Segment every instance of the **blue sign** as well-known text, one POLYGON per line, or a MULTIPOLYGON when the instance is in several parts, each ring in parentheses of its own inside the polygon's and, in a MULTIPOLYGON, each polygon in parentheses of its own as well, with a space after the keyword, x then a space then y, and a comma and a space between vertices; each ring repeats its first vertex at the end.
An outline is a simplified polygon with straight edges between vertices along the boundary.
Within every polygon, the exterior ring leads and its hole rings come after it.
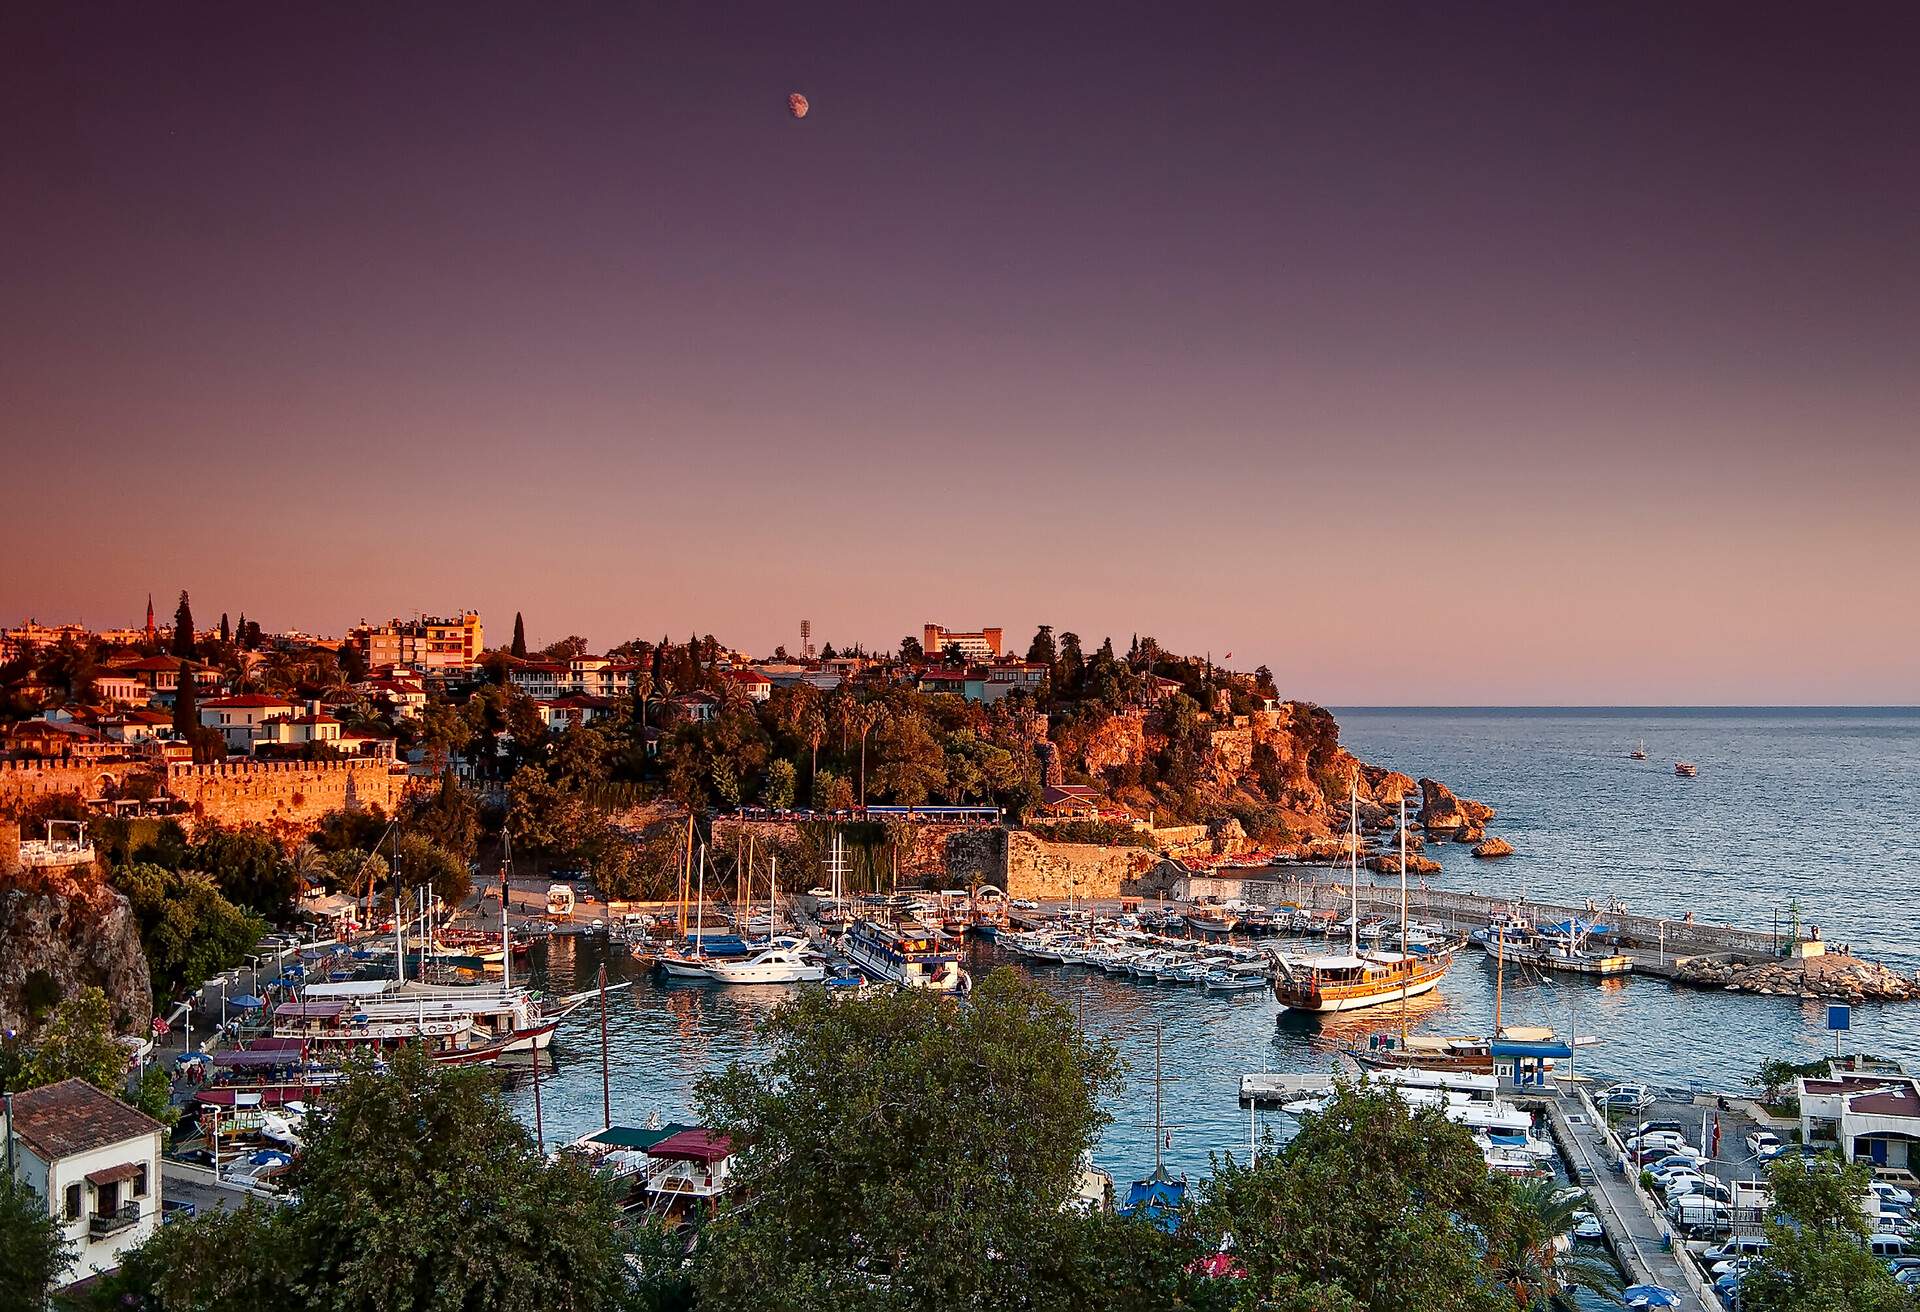
POLYGON ((1850 1031, 1850 1005, 1829 1005, 1827 1009, 1827 1023, 1826 1028, 1831 1031, 1850 1031))

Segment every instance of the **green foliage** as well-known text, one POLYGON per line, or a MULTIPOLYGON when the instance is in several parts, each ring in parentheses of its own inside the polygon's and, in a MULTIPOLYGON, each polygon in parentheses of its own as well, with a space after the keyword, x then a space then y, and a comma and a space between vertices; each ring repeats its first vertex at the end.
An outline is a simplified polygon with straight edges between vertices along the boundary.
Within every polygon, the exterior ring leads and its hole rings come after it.
POLYGON ((796 770, 791 762, 781 759, 770 763, 766 782, 762 790, 761 801, 765 806, 778 810, 790 808, 795 798, 796 782, 796 770))
POLYGON ((135 1083, 131 1096, 125 1099, 132 1105, 162 1124, 171 1126, 178 1118, 179 1113, 172 1103, 172 1086, 171 1077, 163 1066, 155 1064, 147 1067, 135 1083))
POLYGON ((198 830, 185 855, 185 865, 212 875, 226 899, 272 921, 282 921, 289 915, 299 888, 282 849, 265 830, 254 826, 228 828, 207 823, 198 830))
MULTIPOLYGON (((184 660, 193 660, 196 655, 195 628, 188 593, 184 589, 180 594, 176 610, 170 649, 171 654, 184 660)), ((182 677, 183 686, 190 686, 190 680, 182 677)))
POLYGON ((697 1278, 704 1307, 747 1307, 776 1289, 786 1310, 918 1308, 936 1296, 949 1306, 1023 1306, 1041 1290, 1053 1268, 1062 1208, 1104 1116, 1098 1101, 1118 1076, 1116 1054, 1078 1032, 1067 1009, 1035 985, 1004 969, 986 977, 965 1006, 913 989, 853 1002, 810 990, 778 1008, 763 1029, 774 1055, 761 1067, 734 1066, 700 1081, 696 1098, 708 1121, 733 1136, 742 1191, 754 1204, 724 1213, 704 1231, 697 1278))
POLYGON ((0 1168, 0 1312, 40 1312, 45 1308, 48 1291, 76 1253, 45 1201, 32 1188, 0 1168))
POLYGON ((1050 841, 1118 846, 1152 847, 1153 841, 1149 834, 1122 823, 1099 820, 1075 820, 1049 824, 1039 831, 1050 841))
POLYGON ((294 1306, 331 1312, 449 1312, 482 1308, 513 1312, 592 1312, 626 1306, 629 1283, 610 1193, 585 1160, 574 1153, 546 1160, 500 1099, 490 1076, 481 1070, 437 1067, 409 1048, 381 1076, 363 1067, 342 1086, 316 1124, 290 1181, 295 1200, 275 1212, 249 1211, 168 1226, 128 1264, 118 1292, 145 1309, 220 1312, 294 1306))
POLYGON ((1341 1084, 1326 1111, 1303 1118, 1299 1134, 1285 1146, 1267 1146, 1254 1166, 1217 1160, 1196 1216, 1202 1234, 1232 1233, 1249 1278, 1238 1283, 1239 1307, 1361 1307, 1373 1312, 1511 1312, 1515 1302, 1484 1262, 1480 1236, 1490 1236, 1494 1251, 1513 1224, 1508 1179, 1490 1175, 1470 1133, 1430 1106, 1412 1110, 1388 1087, 1341 1084))
POLYGON ((1576 1211, 1590 1203, 1584 1195, 1568 1191, 1555 1180, 1537 1179, 1510 1183, 1510 1204, 1506 1224, 1489 1237, 1488 1259, 1495 1280, 1510 1292, 1515 1306, 1522 1309, 1567 1305, 1574 1290, 1586 1290, 1614 1302, 1623 1285, 1618 1272, 1610 1262, 1571 1243, 1576 1211))
POLYGON ((1916 1299, 1894 1280, 1885 1263, 1864 1246, 1870 1228, 1860 1206, 1873 1173, 1866 1164, 1845 1164, 1831 1157, 1775 1163, 1770 1172, 1776 1204, 1764 1227, 1769 1247, 1741 1285, 1741 1303, 1746 1312, 1914 1312, 1916 1299))
POLYGON ((17 1074, 18 1088, 32 1088, 72 1078, 80 1078, 117 1097, 125 1087, 129 1053, 115 1040, 111 1007, 102 989, 89 985, 60 1004, 44 1025, 32 1034, 25 1046, 17 1074))
POLYGON ((128 898, 139 928, 156 998, 168 998, 238 963, 265 932, 264 921, 225 898, 214 878, 204 872, 172 870, 153 863, 133 863, 112 868, 109 881, 128 898))

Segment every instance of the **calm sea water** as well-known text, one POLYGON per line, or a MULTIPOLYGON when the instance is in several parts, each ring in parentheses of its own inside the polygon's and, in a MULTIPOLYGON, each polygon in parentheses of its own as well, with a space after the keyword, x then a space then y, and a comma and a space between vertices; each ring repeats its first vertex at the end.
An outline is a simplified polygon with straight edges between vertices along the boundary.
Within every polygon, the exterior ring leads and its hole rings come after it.
MULTIPOLYGON (((1920 710, 1510 710, 1362 709, 1337 712, 1346 742, 1364 759, 1435 779, 1500 811, 1492 829, 1515 844, 1517 856, 1493 866, 1474 861, 1456 844, 1429 848, 1445 865, 1435 887, 1524 892, 1544 900, 1624 899, 1635 909, 1766 928, 1797 911, 1830 938, 1911 973, 1920 965, 1920 710), (1698 778, 1676 778, 1674 759, 1697 762, 1698 778), (1646 741, 1648 762, 1626 759, 1636 741, 1646 741)), ((1199 1174, 1210 1152, 1244 1148, 1250 1125, 1236 1098, 1240 1075, 1252 1071, 1326 1071, 1341 1046, 1399 1025, 1397 1007, 1325 1022, 1281 1016, 1270 995, 1221 996, 1110 977, 1080 968, 1036 967, 1032 973, 1123 1050, 1133 1067, 1097 1156, 1121 1180, 1152 1166, 1154 1030, 1163 1032, 1163 1110, 1173 1138, 1169 1162, 1199 1174)), ((1832 1049, 1819 1003, 1680 990, 1647 978, 1601 983, 1508 972, 1503 1022, 1551 1024, 1604 1039, 1579 1055, 1582 1068, 1677 1086, 1737 1088, 1772 1054, 1806 1059, 1832 1049)), ((536 979, 557 990, 589 987, 600 963, 634 987, 611 996, 608 1049, 614 1120, 687 1118, 696 1075, 755 1052, 754 1028, 786 991, 659 983, 631 968, 623 949, 585 940, 558 940, 535 960, 536 979)), ((542 1080, 542 1108, 549 1141, 598 1127, 602 1119, 599 1013, 589 1006, 563 1026, 555 1070, 542 1080)), ((1463 953, 1435 995, 1408 1004, 1410 1029, 1483 1033, 1492 1020, 1494 970, 1481 953, 1463 953)), ((1856 1008, 1851 1046, 1920 1061, 1920 1004, 1856 1008)), ((521 1075, 508 1096, 532 1120, 531 1084, 521 1075)), ((979 947, 975 973, 1000 958, 979 947)))

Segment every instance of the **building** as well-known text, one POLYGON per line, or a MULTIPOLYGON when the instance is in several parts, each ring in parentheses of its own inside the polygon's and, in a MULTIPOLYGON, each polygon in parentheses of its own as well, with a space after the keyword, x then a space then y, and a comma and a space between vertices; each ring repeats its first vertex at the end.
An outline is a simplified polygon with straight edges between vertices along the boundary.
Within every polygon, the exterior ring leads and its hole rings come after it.
POLYGON ((393 716, 407 719, 416 718, 424 711, 429 697, 419 682, 383 676, 362 681, 353 685, 354 691, 374 701, 383 701, 389 705, 393 716))
POLYGON ((537 703, 548 731, 561 732, 576 725, 591 725, 613 717, 616 704, 604 698, 582 695, 568 695, 537 703))
POLYGON ((29 758, 78 761, 113 757, 123 754, 121 745, 98 731, 68 719, 57 720, 35 719, 12 724, 0 733, 0 744, 8 754, 29 758))
POLYGON ((121 671, 108 671, 96 675, 93 682, 94 696, 97 702, 114 706, 136 707, 145 706, 151 699, 151 692, 146 682, 135 675, 121 671))
POLYGON ((399 664, 426 671, 473 670, 484 650, 483 627, 478 613, 468 611, 451 618, 392 619, 381 625, 371 625, 364 621, 349 630, 346 641, 359 653, 370 669, 399 664))
POLYGON ((11 1115, 2 1142, 16 1176, 44 1201, 75 1248, 75 1258, 58 1283, 67 1285, 118 1269, 123 1254, 150 1239, 159 1225, 162 1184, 160 1169, 163 1127, 149 1116, 76 1078, 11 1095, 11 1115))
POLYGON ((104 717, 98 723, 98 727, 107 738, 120 743, 136 743, 174 737, 172 718, 169 713, 150 709, 137 708, 104 717))
POLYGON ((612 699, 635 695, 638 691, 641 667, 638 662, 601 656, 582 655, 566 661, 539 659, 516 660, 508 669, 508 677, 513 686, 537 700, 550 700, 570 696, 579 696, 612 699))
POLYGON ((720 672, 726 684, 752 702, 763 703, 770 699, 774 686, 771 678, 758 670, 748 669, 731 669, 720 672))
POLYGON ((1103 799, 1098 790, 1088 785, 1064 784, 1044 787, 1040 810, 1045 817, 1063 819, 1099 819, 1103 810, 1103 799))
POLYGON ((948 693, 991 706, 1020 688, 1036 694, 1049 674, 1046 665, 1021 661, 1000 660, 988 665, 973 665, 964 668, 940 665, 930 665, 919 668, 911 675, 918 690, 927 693, 948 693))
POLYGON ((928 658, 937 658, 950 646, 957 646, 969 660, 989 661, 1001 656, 1003 651, 1003 629, 996 627, 987 628, 974 632, 952 631, 938 624, 928 623, 923 626, 922 650, 928 658))
POLYGON ((342 731, 341 721, 321 711, 314 703, 302 714, 271 717, 257 725, 251 749, 257 753, 263 748, 298 749, 314 743, 339 748, 342 731))
POLYGON ((268 694, 247 693, 207 701, 199 706, 200 723, 204 727, 218 730, 224 738, 229 749, 250 752, 255 741, 263 735, 263 727, 268 720, 291 716, 297 709, 294 703, 286 698, 268 694))
POLYGON ((1877 1174, 1920 1177, 1920 1080, 1897 1070, 1864 1069, 1844 1061, 1830 1063, 1827 1077, 1802 1077, 1796 1080, 1803 1143, 1833 1143, 1848 1162, 1869 1162, 1877 1174))
MULTIPOLYGON (((123 676, 137 679, 147 687, 149 699, 170 705, 177 691, 181 666, 180 658, 168 656, 151 656, 128 662, 116 663, 103 672, 105 676, 123 676)), ((220 672, 212 667, 193 662, 187 662, 197 693, 217 689, 221 680, 220 672)))

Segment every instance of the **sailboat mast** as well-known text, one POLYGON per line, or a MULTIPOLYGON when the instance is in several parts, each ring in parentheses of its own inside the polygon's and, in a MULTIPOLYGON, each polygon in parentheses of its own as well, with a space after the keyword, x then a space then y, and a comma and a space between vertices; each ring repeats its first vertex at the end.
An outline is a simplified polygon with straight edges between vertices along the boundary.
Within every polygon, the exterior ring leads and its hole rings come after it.
POLYGON ((511 855, 510 833, 503 833, 503 857, 500 894, 502 919, 502 981, 503 991, 511 987, 511 940, 509 903, 510 899, 511 855))
POLYGON ((1494 1030, 1493 1039, 1497 1042, 1501 1033, 1501 1011, 1504 976, 1504 920, 1497 925, 1496 942, 1496 984, 1494 1006, 1494 1030))
POLYGON ((1400 856, 1399 865, 1401 910, 1400 925, 1400 952, 1403 977, 1400 995, 1400 1035, 1402 1052, 1406 1047, 1408 990, 1413 972, 1407 908, 1407 872, 1408 846, 1405 797, 1404 792, 1399 800, 1399 824, 1400 856))
POLYGON ((1350 781, 1350 830, 1349 839, 1350 869, 1350 899, 1351 903, 1350 926, 1350 954, 1358 958, 1358 918, 1357 863, 1358 836, 1357 827, 1357 781, 1350 781))
POLYGON ((694 935, 696 955, 701 955, 703 951, 704 907, 704 879, 706 859, 706 845, 702 843, 699 850, 699 866, 696 920, 694 935))
POLYGON ((1163 1124, 1162 1117, 1162 1076, 1161 1071, 1163 1026, 1156 1023, 1155 1040, 1155 1128, 1154 1137, 1155 1171, 1156 1176, 1162 1171, 1162 1161, 1163 1124))

